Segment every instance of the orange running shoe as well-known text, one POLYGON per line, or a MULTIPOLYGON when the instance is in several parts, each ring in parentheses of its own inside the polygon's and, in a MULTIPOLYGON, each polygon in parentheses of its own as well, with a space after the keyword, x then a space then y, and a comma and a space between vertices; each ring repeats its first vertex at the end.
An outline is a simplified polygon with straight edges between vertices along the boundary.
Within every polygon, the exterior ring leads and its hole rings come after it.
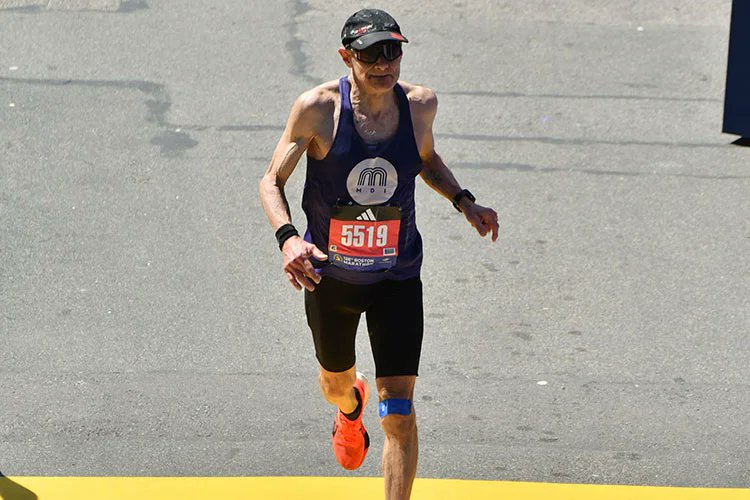
POLYGON ((338 409, 334 421, 332 437, 332 445, 335 456, 341 466, 348 470, 356 470, 363 462, 369 447, 369 437, 362 422, 362 416, 369 397, 369 384, 366 377, 362 373, 357 372, 354 387, 358 392, 362 402, 360 414, 355 420, 350 420, 338 409))

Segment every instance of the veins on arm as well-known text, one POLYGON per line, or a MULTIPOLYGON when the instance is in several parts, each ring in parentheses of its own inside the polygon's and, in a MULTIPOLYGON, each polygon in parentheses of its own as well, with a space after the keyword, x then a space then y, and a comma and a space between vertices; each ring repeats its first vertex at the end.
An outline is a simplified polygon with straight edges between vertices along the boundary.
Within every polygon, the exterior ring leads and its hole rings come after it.
POLYGON ((436 170, 425 166, 422 171, 421 175, 424 181, 431 187, 435 187, 441 185, 443 181, 443 176, 436 170))
POLYGON ((433 150, 431 155, 427 159, 423 160, 423 168, 420 174, 422 178, 428 186, 452 202, 454 196, 461 190, 460 185, 451 171, 445 164, 440 156, 433 150))
POLYGON ((283 225, 291 222, 291 215, 288 202, 284 192, 284 187, 300 159, 314 137, 315 103, 310 97, 303 94, 294 104, 285 130, 277 145, 267 171, 260 182, 259 189, 261 201, 266 214, 274 230, 283 225))
POLYGON ((283 144, 280 142, 276 152, 280 154, 280 158, 275 153, 270 165, 260 184, 260 195, 263 206, 269 221, 275 230, 282 225, 291 222, 291 213, 284 189, 286 182, 293 172, 302 153, 300 145, 296 142, 283 144))
POLYGON ((454 196, 462 189, 453 174, 436 151, 434 147, 433 125, 437 112, 437 98, 432 90, 421 88, 415 94, 414 101, 420 129, 418 148, 423 165, 420 175, 428 186, 452 202, 454 196))

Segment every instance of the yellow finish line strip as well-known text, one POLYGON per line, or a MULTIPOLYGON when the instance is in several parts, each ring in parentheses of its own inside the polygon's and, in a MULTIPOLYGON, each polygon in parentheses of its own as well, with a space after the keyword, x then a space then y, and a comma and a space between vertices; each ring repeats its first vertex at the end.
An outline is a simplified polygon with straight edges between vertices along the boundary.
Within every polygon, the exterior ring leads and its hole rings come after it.
MULTIPOLYGON (((222 500, 226 499, 279 500, 328 500, 354 498, 361 500, 379 500, 384 497, 382 478, 278 477, 212 477, 208 478, 192 477, 166 478, 132 477, 0 477, 0 497, 4 500, 174 500, 203 499, 222 500)), ((568 484, 434 479, 417 479, 414 483, 412 500, 498 500, 503 499, 548 500, 750 500, 750 489, 691 488, 568 484)))

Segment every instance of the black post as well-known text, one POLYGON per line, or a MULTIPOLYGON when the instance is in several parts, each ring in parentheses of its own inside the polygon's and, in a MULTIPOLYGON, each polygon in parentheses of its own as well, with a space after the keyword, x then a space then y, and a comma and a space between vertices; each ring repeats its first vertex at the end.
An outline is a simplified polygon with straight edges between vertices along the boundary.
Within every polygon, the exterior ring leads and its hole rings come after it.
POLYGON ((732 8, 726 88, 724 113, 723 132, 742 136, 744 138, 750 138, 750 0, 733 0, 732 8))

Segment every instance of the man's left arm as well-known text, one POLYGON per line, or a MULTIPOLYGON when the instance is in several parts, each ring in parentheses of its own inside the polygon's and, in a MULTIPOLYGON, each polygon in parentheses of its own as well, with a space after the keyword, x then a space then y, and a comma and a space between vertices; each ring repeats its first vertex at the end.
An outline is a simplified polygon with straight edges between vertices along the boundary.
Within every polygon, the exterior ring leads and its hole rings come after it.
MULTIPOLYGON (((420 175, 427 185, 453 203, 456 196, 462 192, 462 188, 453 174, 443 161, 439 154, 435 151, 432 127, 437 111, 437 98, 431 90, 422 87, 420 98, 416 107, 416 116, 419 127, 417 132, 419 153, 423 163, 423 168, 420 175)), ((499 233, 498 215, 493 209, 479 205, 464 195, 458 203, 458 207, 468 221, 482 237, 492 232, 492 242, 496 241, 499 233)))

